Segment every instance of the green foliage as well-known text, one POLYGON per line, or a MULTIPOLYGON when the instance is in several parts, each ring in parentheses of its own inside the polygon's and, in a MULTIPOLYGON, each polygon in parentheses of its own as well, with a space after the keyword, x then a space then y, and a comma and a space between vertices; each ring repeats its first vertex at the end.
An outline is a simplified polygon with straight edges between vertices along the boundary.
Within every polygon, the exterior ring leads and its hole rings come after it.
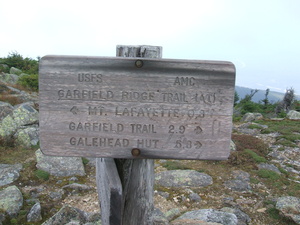
POLYGON ((270 217, 277 220, 280 219, 279 211, 274 207, 267 209, 267 213, 268 213, 270 217))
POLYGON ((259 163, 263 163, 268 161, 264 158, 265 157, 260 156, 256 153, 253 151, 249 149, 247 149, 243 150, 253 158, 255 162, 259 163))
POLYGON ((280 175, 277 173, 273 171, 264 169, 260 169, 257 173, 258 176, 262 178, 270 179, 274 181, 280 179, 280 175))
POLYGON ((38 169, 38 170, 35 171, 35 176, 39 179, 43 179, 41 180, 47 181, 49 178, 50 174, 47 172, 43 170, 38 169))
POLYGON ((23 86, 32 90, 37 91, 38 89, 38 76, 39 58, 36 60, 29 58, 24 58, 23 56, 16 52, 12 52, 5 58, 0 58, 0 64, 4 64, 8 66, 10 69, 10 67, 14 67, 20 69, 24 73, 29 75, 24 75, 20 77, 18 83, 23 86))
POLYGON ((168 170, 185 170, 190 169, 190 168, 183 164, 178 161, 165 161, 167 162, 163 163, 163 167, 164 167, 168 170))
POLYGON ((86 165, 88 164, 89 160, 87 158, 83 157, 82 160, 83 164, 86 165))
POLYGON ((38 90, 38 74, 33 74, 29 75, 25 75, 19 78, 18 83, 23 86, 25 87, 33 90, 36 91, 38 90))
POLYGON ((17 68, 21 70, 25 73, 32 74, 38 74, 38 60, 36 60, 26 57, 27 58, 23 58, 23 56, 16 52, 11 52, 6 58, 2 58, 0 61, 1 64, 5 64, 9 66, 9 67, 13 67, 17 68))
POLYGON ((237 92, 238 91, 235 91, 234 100, 234 106, 236 106, 237 105, 239 100, 240 100, 240 98, 237 92))
POLYGON ((300 111, 300 101, 299 100, 295 100, 293 103, 293 110, 300 111))
POLYGON ((260 123, 268 126, 268 128, 261 131, 261 133, 265 134, 272 133, 278 133, 281 135, 276 138, 276 144, 281 145, 292 147, 297 147, 297 141, 300 140, 300 121, 283 120, 279 121, 263 120, 265 121, 260 121, 260 123))

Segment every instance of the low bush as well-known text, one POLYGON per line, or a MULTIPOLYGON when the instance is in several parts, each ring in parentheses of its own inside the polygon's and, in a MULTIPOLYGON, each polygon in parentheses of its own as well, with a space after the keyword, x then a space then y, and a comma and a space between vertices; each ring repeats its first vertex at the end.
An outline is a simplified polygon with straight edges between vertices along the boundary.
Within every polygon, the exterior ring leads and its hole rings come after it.
POLYGON ((38 74, 33 74, 31 75, 25 75, 19 78, 18 83, 19 84, 25 87, 34 91, 38 91, 38 74))

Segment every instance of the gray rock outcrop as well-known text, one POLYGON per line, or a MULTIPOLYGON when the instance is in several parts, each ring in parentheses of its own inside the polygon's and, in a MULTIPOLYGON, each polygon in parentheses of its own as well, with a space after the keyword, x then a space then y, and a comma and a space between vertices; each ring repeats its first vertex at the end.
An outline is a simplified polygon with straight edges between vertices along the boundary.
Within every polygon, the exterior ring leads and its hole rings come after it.
POLYGON ((40 150, 37 150, 36 153, 37 163, 36 167, 39 169, 49 172, 51 175, 58 176, 84 176, 85 174, 84 166, 80 157, 59 157, 47 156, 43 154, 40 150))
POLYGON ((29 148, 29 147, 37 145, 39 141, 39 130, 38 126, 32 126, 24 129, 19 129, 16 133, 15 135, 16 141, 20 146, 23 146, 29 148))
POLYGON ((15 186, 10 186, 4 189, 5 190, 0 191, 0 212, 1 210, 5 212, 11 217, 16 217, 18 214, 20 210, 23 205, 23 198, 22 194, 19 189, 15 186))
POLYGON ((178 220, 182 220, 186 219, 193 220, 197 220, 201 221, 219 223, 225 225, 237 225, 238 221, 238 220, 235 214, 221 211, 213 209, 200 209, 202 210, 198 210, 190 211, 185 213, 174 221, 175 222, 178 220))
POLYGON ((250 177, 249 173, 240 170, 236 170, 232 172, 232 176, 234 178, 231 180, 226 181, 224 184, 224 186, 232 190, 232 191, 243 192, 247 192, 251 190, 250 181, 250 177))
POLYGON ((29 126, 35 124, 37 124, 39 119, 38 111, 33 108, 30 104, 25 103, 20 105, 19 105, 12 111, 11 115, 7 115, 2 121, 1 125, 0 126, 0 136, 4 137, 8 136, 13 135, 17 132, 17 130, 25 126, 29 126))
POLYGON ((300 224, 300 198, 295 197, 291 196, 284 196, 286 197, 282 197, 278 198, 276 205, 276 209, 280 211, 281 214, 293 220, 295 223, 300 224))
POLYGON ((250 223, 251 221, 250 217, 245 213, 239 209, 235 208, 234 208, 225 207, 220 210, 222 211, 235 214, 237 217, 238 221, 238 225, 246 225, 250 223))
POLYGON ((101 224, 100 221, 100 216, 90 215, 89 214, 78 209, 70 206, 69 205, 65 205, 53 216, 42 224, 43 225, 52 225, 71 224, 84 224, 88 223, 97 224, 101 224))
POLYGON ((20 75, 22 72, 23 71, 19 69, 14 67, 11 67, 9 73, 10 71, 10 74, 20 75))
POLYGON ((212 184, 213 182, 212 177, 204 173, 202 173, 192 170, 172 170, 168 171, 164 171, 156 174, 155 176, 155 180, 158 185, 166 187, 205 187, 212 184))
POLYGON ((30 222, 37 222, 42 220, 41 211, 41 206, 39 202, 38 202, 34 204, 27 216, 27 221, 30 222))
POLYGON ((276 174, 281 174, 281 173, 277 167, 275 165, 271 164, 264 163, 260 163, 259 165, 258 163, 258 168, 261 169, 269 170, 278 173, 276 174))
POLYGON ((14 109, 12 105, 8 103, 4 102, 0 102, 0 120, 1 120, 11 113, 13 110, 14 109))
POLYGON ((286 117, 289 119, 296 120, 300 120, 300 112, 298 112, 294 110, 291 110, 288 112, 286 117))
POLYGON ((255 121, 258 120, 263 119, 263 117, 261 113, 247 113, 243 116, 242 121, 247 122, 255 121))
POLYGON ((16 164, 12 165, 8 164, 0 164, 0 186, 3 186, 11 183, 18 179, 20 175, 19 173, 22 168, 22 165, 20 164, 16 164))

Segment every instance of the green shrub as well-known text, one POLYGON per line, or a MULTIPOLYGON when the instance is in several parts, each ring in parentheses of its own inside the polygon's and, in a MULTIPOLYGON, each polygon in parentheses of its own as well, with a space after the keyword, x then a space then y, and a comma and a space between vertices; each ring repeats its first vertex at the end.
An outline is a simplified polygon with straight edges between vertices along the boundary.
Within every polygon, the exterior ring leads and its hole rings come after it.
POLYGON ((43 170, 42 170, 39 169, 35 171, 35 176, 39 179, 45 180, 45 181, 49 179, 50 174, 47 172, 43 170))
POLYGON ((249 149, 247 149, 243 150, 253 158, 255 162, 260 163, 267 162, 267 160, 263 157, 259 156, 258 154, 253 151, 249 149))
POLYGON ((7 65, 10 67, 15 67, 21 70, 25 73, 32 74, 38 74, 38 60, 36 60, 29 58, 23 58, 23 56, 16 52, 11 52, 6 58, 2 58, 0 61, 0 63, 2 63, 7 65))
POLYGON ((23 86, 25 87, 33 90, 36 91, 38 90, 38 76, 37 74, 33 74, 31 75, 25 75, 19 78, 18 83, 23 86))
POLYGON ((185 170, 190 169, 190 168, 177 161, 167 161, 163 164, 163 168, 164 167, 168 170, 185 170))
POLYGON ((82 163, 85 165, 87 165, 89 161, 87 158, 83 157, 82 158, 82 163))
POLYGON ((280 177, 281 176, 277 173, 276 172, 264 169, 260 169, 257 173, 259 177, 264 178, 270 179, 273 180, 278 180, 280 177))

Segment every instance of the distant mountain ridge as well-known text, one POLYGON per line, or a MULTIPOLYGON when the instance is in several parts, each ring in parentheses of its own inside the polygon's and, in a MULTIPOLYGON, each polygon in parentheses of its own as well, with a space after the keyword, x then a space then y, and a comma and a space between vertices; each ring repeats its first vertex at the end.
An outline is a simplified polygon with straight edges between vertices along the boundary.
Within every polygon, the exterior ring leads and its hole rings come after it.
MULTIPOLYGON (((279 101, 283 100, 285 93, 278 92, 272 91, 270 90, 268 97, 270 103, 275 103, 279 101)), ((251 92, 251 90, 256 90, 253 88, 248 88, 239 86, 235 86, 235 91, 238 93, 240 100, 244 98, 246 94, 250 94, 251 92)), ((265 97, 266 90, 260 90, 253 96, 252 100, 253 102, 257 102, 261 101, 266 98, 265 97)), ((296 95, 296 99, 299 100, 300 100, 300 96, 298 95, 296 95)))

